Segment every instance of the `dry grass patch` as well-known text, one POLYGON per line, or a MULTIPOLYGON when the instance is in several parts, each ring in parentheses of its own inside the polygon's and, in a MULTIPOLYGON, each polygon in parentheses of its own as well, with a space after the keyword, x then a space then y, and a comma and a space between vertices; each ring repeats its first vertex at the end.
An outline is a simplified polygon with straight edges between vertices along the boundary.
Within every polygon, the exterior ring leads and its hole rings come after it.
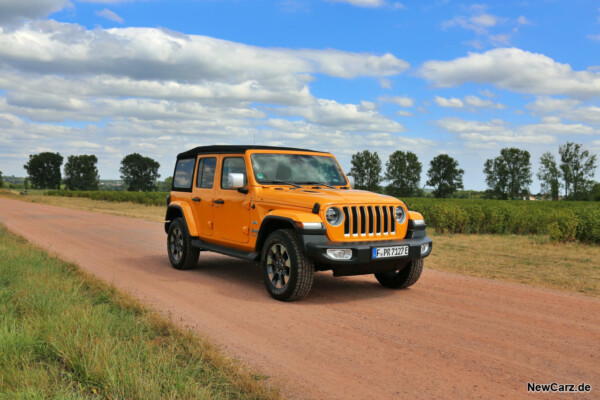
POLYGON ((119 203, 81 198, 50 196, 43 195, 43 191, 31 191, 26 195, 19 195, 19 191, 13 190, 0 190, 0 196, 22 201, 44 204, 63 207, 80 210, 97 212, 114 215, 137 218, 157 222, 164 222, 164 218, 166 210, 166 206, 159 206, 145 205, 133 203, 119 203))
POLYGON ((592 296, 600 296, 600 246, 571 243, 554 243, 546 236, 491 235, 487 234, 474 235, 460 234, 439 234, 429 231, 434 241, 434 250, 425 265, 430 268, 480 277, 489 278, 581 293, 592 296))

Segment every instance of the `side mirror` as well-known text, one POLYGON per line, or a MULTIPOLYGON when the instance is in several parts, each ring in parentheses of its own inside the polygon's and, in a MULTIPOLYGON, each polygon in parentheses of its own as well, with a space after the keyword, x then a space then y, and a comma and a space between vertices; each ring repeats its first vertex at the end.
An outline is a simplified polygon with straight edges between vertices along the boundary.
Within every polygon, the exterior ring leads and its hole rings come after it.
POLYGON ((354 189, 355 185, 355 180, 353 176, 349 175, 347 177, 351 188, 354 189))
POLYGON ((245 175, 242 173, 229 173, 228 176, 228 189, 237 189, 242 188, 244 187, 245 175))

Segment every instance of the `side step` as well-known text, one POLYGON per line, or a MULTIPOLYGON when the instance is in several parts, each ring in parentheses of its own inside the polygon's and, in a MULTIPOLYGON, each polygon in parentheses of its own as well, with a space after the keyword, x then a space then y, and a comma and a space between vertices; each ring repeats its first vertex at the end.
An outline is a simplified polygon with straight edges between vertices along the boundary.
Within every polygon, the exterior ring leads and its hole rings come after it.
POLYGON ((196 238, 191 241, 192 246, 201 250, 206 250, 233 257, 241 259, 248 261, 257 261, 261 255, 257 252, 248 252, 241 250, 233 249, 228 247, 210 243, 201 240, 196 238))

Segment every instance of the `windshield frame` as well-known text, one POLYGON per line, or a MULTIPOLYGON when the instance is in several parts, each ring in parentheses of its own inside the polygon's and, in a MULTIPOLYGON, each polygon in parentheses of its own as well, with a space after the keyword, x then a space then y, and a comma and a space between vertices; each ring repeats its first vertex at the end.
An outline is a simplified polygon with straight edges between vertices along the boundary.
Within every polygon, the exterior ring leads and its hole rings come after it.
MULTIPOLYGON (((306 186, 322 186, 345 187, 349 185, 349 182, 343 170, 334 156, 328 153, 288 152, 283 151, 281 152, 253 152, 249 154, 250 162, 250 166, 254 180, 259 185, 282 185, 291 186, 290 183, 306 186), (341 182, 337 183, 326 181, 322 181, 322 183, 307 184, 299 183, 292 179, 287 180, 287 184, 283 182, 279 183, 273 183, 272 180, 278 180, 276 179, 260 178, 257 176, 257 172, 254 167, 254 162, 253 157, 257 155, 261 156, 266 155, 272 155, 297 156, 321 158, 326 158, 331 160, 340 177, 341 182)), ((298 181, 303 182, 304 180, 298 181)))

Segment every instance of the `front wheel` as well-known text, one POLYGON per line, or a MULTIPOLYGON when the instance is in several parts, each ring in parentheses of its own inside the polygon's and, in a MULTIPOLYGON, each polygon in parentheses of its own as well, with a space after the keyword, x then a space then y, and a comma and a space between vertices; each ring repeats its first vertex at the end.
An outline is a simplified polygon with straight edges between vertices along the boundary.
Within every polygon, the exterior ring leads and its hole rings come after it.
POLYGON ((263 268, 264 281, 267 290, 272 297, 279 300, 288 301, 293 301, 301 299, 308 294, 312 287, 314 274, 314 263, 305 254, 295 232, 289 229, 281 229, 270 234, 265 243, 262 252, 261 260, 263 268))
POLYGON ((377 280, 384 286, 390 288, 406 288, 411 286, 417 282, 422 272, 424 262, 422 258, 411 260, 405 267, 399 270, 387 272, 377 273, 374 274, 377 280))
POLYGON ((171 223, 169 227, 167 239, 167 250, 172 267, 179 270, 185 270, 193 268, 196 266, 199 258, 199 250, 191 246, 191 239, 186 222, 183 218, 176 218, 171 223))

